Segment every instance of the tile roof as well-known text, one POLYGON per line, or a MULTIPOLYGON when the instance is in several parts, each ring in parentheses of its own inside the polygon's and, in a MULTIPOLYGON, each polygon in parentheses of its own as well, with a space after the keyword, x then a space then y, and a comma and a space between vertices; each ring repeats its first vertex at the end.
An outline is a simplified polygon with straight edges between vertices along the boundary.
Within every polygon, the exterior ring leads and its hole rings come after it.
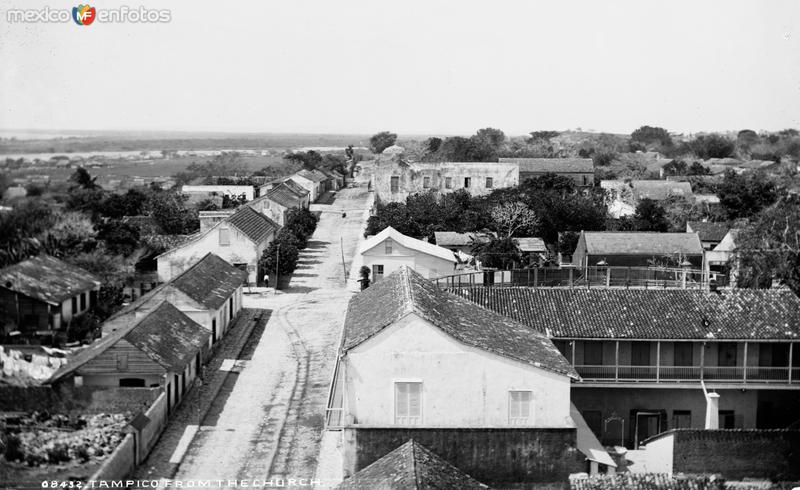
POLYGON ((489 241, 490 237, 485 234, 476 232, 470 232, 464 233, 445 231, 438 232, 434 232, 435 241, 437 245, 445 247, 454 246, 467 246, 472 244, 473 240, 479 243, 484 243, 489 241))
POLYGON ((679 182, 663 180, 632 180, 631 185, 633 192, 637 199, 647 198, 658 201, 665 200, 671 197, 676 196, 691 197, 693 193, 690 182, 679 182))
POLYGON ((396 490, 467 489, 489 488, 446 461, 418 443, 411 439, 405 443, 356 473, 351 477, 345 480, 336 488, 342 490, 371 490, 375 489, 396 490))
POLYGON ((543 253, 547 252, 547 248, 543 239, 534 237, 528 237, 524 238, 513 238, 521 252, 538 252, 543 253))
POLYGON ((572 289, 510 287, 506 288, 465 288, 451 290, 455 294, 531 327, 552 337, 571 338, 646 339, 800 339, 800 299, 788 289, 728 289, 712 292, 694 290, 572 289))
POLYGON ((261 243, 281 227, 263 214, 256 211, 251 206, 240 206, 235 213, 226 219, 225 221, 236 227, 249 238, 257 244, 261 243))
POLYGON ((288 208, 299 207, 302 205, 302 198, 296 193, 286 183, 282 183, 267 191, 266 198, 267 198, 278 204, 288 208))
POLYGON ((479 306, 465 299, 441 290, 431 282, 407 267, 401 268, 352 298, 349 303, 345 322, 342 346, 344 351, 352 349, 410 313, 414 313, 431 323, 453 338, 467 345, 563 375, 578 378, 577 374, 548 338, 539 332, 479 306))
POLYGON ((202 305, 214 310, 222 306, 225 302, 247 278, 247 272, 235 267, 213 253, 208 253, 191 267, 172 280, 168 284, 181 291, 202 305))
POLYGON ((317 183, 322 182, 328 180, 328 177, 316 170, 308 170, 304 169, 299 171, 295 174, 317 183))
POLYGON ((302 198, 308 195, 310 192, 295 181, 290 178, 283 182, 287 187, 300 197, 302 198))
POLYGON ((83 269, 67 263, 48 255, 40 255, 0 270, 0 285, 25 296, 51 304, 56 305, 80 293, 97 288, 101 285, 100 279, 83 269))
POLYGON ((583 232, 581 237, 585 239, 587 254, 592 255, 668 255, 676 254, 702 255, 703 249, 697 233, 670 233, 648 232, 583 232))
POLYGON ((593 161, 589 158, 499 158, 499 163, 517 163, 519 166, 519 173, 594 173, 593 161))
POLYGON ((140 318, 136 318, 135 310, 128 310, 122 315, 115 315, 114 319, 121 323, 122 327, 112 331, 95 341, 72 357, 51 376, 47 383, 53 383, 72 373, 110 348, 123 338, 142 350, 149 357, 166 369, 174 372, 182 370, 196 353, 201 351, 211 333, 164 300, 159 306, 140 318))
POLYGON ((687 221, 687 231, 697 232, 701 241, 709 241, 720 242, 727 234, 731 227, 726 223, 695 221, 687 221))
POLYGON ((440 246, 431 244, 427 242, 403 235, 392 227, 387 227, 382 231, 375 235, 366 239, 359 248, 358 254, 362 254, 382 243, 387 239, 392 239, 404 247, 413 250, 445 260, 456 263, 457 261, 453 252, 440 246))

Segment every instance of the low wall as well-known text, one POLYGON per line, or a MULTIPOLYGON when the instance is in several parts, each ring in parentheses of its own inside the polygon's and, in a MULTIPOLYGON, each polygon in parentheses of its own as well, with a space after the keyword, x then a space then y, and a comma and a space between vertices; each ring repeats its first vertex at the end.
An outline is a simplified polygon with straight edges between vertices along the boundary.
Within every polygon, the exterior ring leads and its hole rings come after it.
POLYGON ((167 398, 165 393, 162 393, 145 413, 150 420, 147 426, 142 429, 141 434, 141 444, 139 450, 139 461, 143 461, 157 441, 161 433, 164 429, 168 421, 167 398))
POLYGON ((76 387, 63 384, 52 387, 48 386, 19 387, 15 386, 0 386, 0 411, 25 411, 46 410, 56 413, 72 413, 81 414, 106 412, 107 413, 139 412, 150 406, 163 391, 159 388, 139 388, 76 387))
POLYGON ((674 438, 672 470, 675 473, 714 473, 730 480, 737 480, 750 477, 785 481, 800 479, 800 430, 733 429, 713 430, 675 429, 662 434, 647 441, 647 451, 653 442, 657 442, 663 438, 674 438))
POLYGON ((135 459, 134 448, 135 450, 134 438, 132 434, 127 434, 120 444, 105 461, 95 474, 90 477, 89 481, 108 480, 119 480, 131 475, 135 467, 135 459))
POLYGON ((568 485, 568 474, 585 471, 584 458, 576 449, 576 429, 524 429, 482 428, 472 429, 438 428, 356 428, 346 428, 344 433, 345 474, 352 474, 380 458, 409 440, 413 439, 476 479, 490 486, 505 487, 551 483, 560 488, 568 485))

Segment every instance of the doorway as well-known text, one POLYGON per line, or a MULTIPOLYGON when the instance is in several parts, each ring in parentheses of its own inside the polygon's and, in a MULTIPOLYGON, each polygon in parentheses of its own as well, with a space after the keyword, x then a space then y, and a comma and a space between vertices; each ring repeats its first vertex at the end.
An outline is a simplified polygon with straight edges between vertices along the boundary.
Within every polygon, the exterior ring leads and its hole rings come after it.
POLYGON ((662 432, 662 425, 661 421, 662 415, 660 412, 652 411, 636 411, 634 418, 634 449, 638 449, 641 443, 649 438, 662 432))

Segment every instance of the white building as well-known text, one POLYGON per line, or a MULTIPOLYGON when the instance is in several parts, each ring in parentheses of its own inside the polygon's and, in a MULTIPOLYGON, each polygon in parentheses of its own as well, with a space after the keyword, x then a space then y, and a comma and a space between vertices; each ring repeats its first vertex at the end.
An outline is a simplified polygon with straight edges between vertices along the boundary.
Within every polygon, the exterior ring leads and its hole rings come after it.
POLYGON ((411 268, 426 278, 434 278, 452 273, 458 261, 453 252, 445 248, 403 235, 390 226, 379 233, 365 240, 359 248, 359 253, 365 266, 369 267, 372 273, 372 281, 376 282, 404 266, 411 268))
POLYGON ((214 195, 223 196, 227 196, 230 198, 237 199, 243 196, 247 202, 253 200, 255 190, 253 186, 247 185, 184 185, 181 189, 181 193, 189 195, 195 195, 210 196, 214 195))

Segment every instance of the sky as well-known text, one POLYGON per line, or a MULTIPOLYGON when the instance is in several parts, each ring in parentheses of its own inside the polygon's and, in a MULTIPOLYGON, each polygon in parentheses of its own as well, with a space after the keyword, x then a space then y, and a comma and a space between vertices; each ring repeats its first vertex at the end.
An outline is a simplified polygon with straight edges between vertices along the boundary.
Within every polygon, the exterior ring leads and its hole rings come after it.
POLYGON ((627 133, 644 124, 662 126, 673 132, 800 129, 800 4, 797 0, 651 1, 546 0, 407 0, 401 1, 357 0, 161 1, 91 3, 99 10, 122 7, 169 9, 170 23, 11 23, 6 13, 12 9, 72 9, 77 3, 31 0, 0 0, 0 129, 83 130, 153 130, 369 134, 386 129, 402 134, 470 134, 483 127, 497 127, 512 136, 532 131, 575 129, 627 133))

